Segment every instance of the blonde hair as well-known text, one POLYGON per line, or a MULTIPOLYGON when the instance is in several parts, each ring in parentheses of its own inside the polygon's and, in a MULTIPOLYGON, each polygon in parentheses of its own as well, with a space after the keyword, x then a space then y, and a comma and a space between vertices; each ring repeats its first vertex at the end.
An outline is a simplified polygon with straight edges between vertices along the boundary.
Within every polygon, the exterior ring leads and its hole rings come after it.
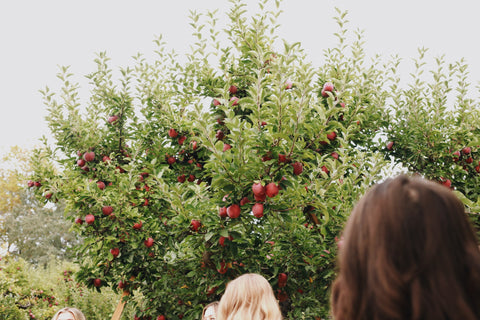
POLYGON ((202 320, 204 319, 205 315, 205 314, 207 310, 208 309, 212 307, 214 310, 215 314, 217 313, 218 305, 219 305, 219 301, 215 301, 213 302, 212 302, 205 306, 202 313, 202 320))
POLYGON ((278 303, 274 295, 272 288, 267 280, 262 276, 258 274, 248 273, 240 276, 228 284, 226 290, 221 299, 218 307, 217 316, 217 320, 282 320, 282 315, 278 303))
POLYGON ((74 317, 75 320, 86 320, 86 319, 83 313, 78 309, 70 307, 66 307, 62 309, 61 309, 53 316, 52 320, 57 320, 61 314, 66 313, 71 313, 74 317))

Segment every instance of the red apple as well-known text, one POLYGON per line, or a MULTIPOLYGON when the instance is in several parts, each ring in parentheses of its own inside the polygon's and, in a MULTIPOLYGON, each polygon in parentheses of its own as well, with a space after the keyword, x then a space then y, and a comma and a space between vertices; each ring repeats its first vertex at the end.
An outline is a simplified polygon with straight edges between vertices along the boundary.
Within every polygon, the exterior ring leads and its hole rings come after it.
POLYGON ((289 90, 290 89, 293 87, 293 84, 291 80, 289 79, 285 81, 285 89, 289 90))
POLYGON ((138 222, 133 224, 133 229, 138 230, 140 230, 142 227, 142 221, 138 222))
POLYGON ((166 317, 163 315, 159 315, 156 320, 166 320, 166 317))
POLYGON ((183 145, 184 141, 186 140, 186 136, 182 136, 178 138, 178 143, 179 145, 183 145))
POLYGON ((240 206, 242 206, 250 202, 251 201, 247 198, 249 197, 243 197, 240 201, 240 206))
POLYGON ((176 162, 176 158, 172 156, 169 156, 167 160, 168 164, 172 165, 173 164, 176 162))
POLYGON ((332 157, 338 160, 339 156, 340 155, 336 152, 332 152, 331 155, 332 157))
POLYGON ((264 202, 266 199, 266 194, 264 193, 260 195, 254 195, 254 200, 257 202, 264 202))
POLYGON ((327 138, 331 141, 335 139, 336 137, 336 133, 333 131, 327 134, 327 138))
POLYGON ((27 183, 27 186, 30 188, 35 186, 35 182, 31 180, 30 179, 27 183))
POLYGON ((232 106, 234 106, 238 105, 239 99, 239 98, 234 96, 230 98, 230 102, 232 103, 232 106))
POLYGON ((222 140, 224 138, 224 134, 222 130, 218 130, 216 134, 216 138, 219 140, 222 140))
POLYGON ((292 164, 293 168, 293 173, 296 175, 300 175, 303 171, 303 164, 300 162, 296 162, 292 164))
POLYGON ((93 285, 96 287, 100 287, 102 283, 102 280, 98 278, 97 278, 93 280, 93 285))
POLYGON ((231 149, 231 145, 227 144, 224 144, 223 148, 223 152, 227 151, 227 150, 231 149))
POLYGON ((259 203, 255 203, 252 208, 252 212, 255 217, 258 218, 264 217, 263 216, 264 208, 263 204, 259 203))
POLYGON ((278 287, 285 287, 286 285, 286 284, 288 277, 285 273, 279 273, 278 276, 278 287))
POLYGON ((101 181, 99 181, 98 180, 97 185, 100 190, 104 190, 106 187, 105 183, 101 181))
POLYGON ((223 248, 225 245, 225 240, 229 238, 227 238, 222 236, 221 235, 219 239, 219 243, 223 248))
POLYGON ((105 206, 103 207, 102 208, 102 212, 103 214, 108 216, 112 214, 113 212, 113 207, 111 206, 105 206))
POLYGON ((116 122, 119 118, 117 115, 113 115, 111 116, 107 119, 108 123, 112 124, 112 123, 116 122))
POLYGON ((222 218, 226 218, 227 216, 227 208, 225 207, 220 207, 219 212, 219 216, 222 218))
POLYGON ((447 187, 450 188, 451 188, 451 186, 452 184, 450 179, 443 180, 442 178, 442 184, 447 187))
POLYGON ((169 129, 168 133, 169 137, 174 138, 176 138, 178 135, 177 131, 173 128, 172 128, 170 129, 169 129))
POLYGON ((77 224, 81 224, 79 225, 83 224, 83 222, 82 218, 78 217, 76 218, 75 219, 75 223, 77 224))
POLYGON ((197 149, 197 141, 191 141, 192 149, 195 150, 197 149))
POLYGON ((196 178, 195 175, 191 174, 190 174, 187 180, 190 182, 193 182, 195 179, 196 178))
POLYGON ((227 214, 230 218, 235 219, 233 218, 238 218, 240 215, 241 209, 240 211, 240 206, 236 204, 231 204, 227 209, 227 214))
POLYGON ((254 195, 259 196, 260 196, 265 194, 265 187, 260 183, 254 183, 252 186, 252 190, 254 195))
POLYGON ((277 195, 279 191, 279 189, 277 185, 275 183, 271 182, 272 183, 267 184, 265 188, 265 194, 269 197, 271 198, 277 195))
POLYGON ((40 187, 42 185, 41 182, 37 181, 35 181, 34 184, 35 187, 40 187))
POLYGON ((282 154, 279 154, 278 157, 278 162, 281 163, 286 163, 288 161, 286 155, 282 154))
POLYGON ((126 288, 126 283, 122 281, 121 280, 118 284, 118 288, 122 289, 126 288))
POLYGON ((81 167, 85 166, 86 162, 84 159, 79 159, 77 160, 77 164, 80 168, 81 167))
POLYGON ((105 155, 106 156, 103 156, 102 160, 104 163, 108 163, 112 160, 111 159, 110 157, 105 155))
POLYGON ((472 157, 468 157, 465 161, 467 162, 465 163, 471 164, 469 163, 473 163, 473 158, 472 157))
POLYGON ((85 217, 85 222, 90 225, 94 223, 95 219, 95 216, 92 214, 87 214, 85 217))
POLYGON ((214 106, 218 106, 222 104, 221 103, 219 100, 215 99, 213 99, 212 103, 214 106))
POLYGON ((321 94, 325 97, 329 96, 328 95, 327 92, 332 92, 334 89, 334 85, 332 83, 328 82, 326 82, 323 87, 322 91, 323 93, 321 94))
POLYGON ((192 219, 194 220, 191 220, 191 229, 194 231, 198 231, 199 227, 200 229, 201 223, 199 220, 192 219))
POLYGON ((112 254, 115 259, 119 254, 120 253, 119 248, 112 248, 111 250, 110 248, 110 253, 112 254))
POLYGON ((186 178, 185 174, 183 174, 179 176, 178 175, 177 180, 178 182, 183 183, 185 182, 186 178))
POLYGON ((53 193, 54 192, 48 191, 46 191, 44 195, 44 196, 46 199, 50 199, 52 197, 53 193))
POLYGON ((149 248, 153 246, 154 242, 154 239, 150 237, 148 238, 144 241, 145 246, 149 248))
POLYGON ((91 152, 87 152, 83 155, 83 159, 87 162, 89 162, 94 161, 95 157, 95 153, 93 151, 91 152))
POLYGON ((231 85, 229 89, 230 94, 236 94, 238 90, 236 86, 235 85, 231 85))
POLYGON ((466 154, 470 154, 471 152, 471 147, 464 147, 462 150, 463 153, 466 154))
POLYGON ((391 141, 386 144, 386 148, 389 150, 392 150, 394 143, 395 142, 391 141))

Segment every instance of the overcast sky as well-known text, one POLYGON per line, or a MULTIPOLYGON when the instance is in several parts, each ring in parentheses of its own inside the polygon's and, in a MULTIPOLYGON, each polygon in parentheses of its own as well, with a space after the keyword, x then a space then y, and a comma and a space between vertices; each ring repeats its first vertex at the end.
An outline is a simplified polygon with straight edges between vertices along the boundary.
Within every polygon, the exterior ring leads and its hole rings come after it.
MULTIPOLYGON (((120 0, 85 0, 79 1, 57 0, 0 0, 0 154, 14 145, 30 148, 37 144, 40 137, 49 132, 44 119, 46 114, 39 90, 48 86, 54 89, 58 88, 59 82, 56 77, 59 65, 70 65, 76 81, 87 86, 83 76, 94 70, 95 53, 105 51, 112 60, 110 64, 113 68, 134 65, 131 57, 138 52, 149 54, 156 48, 152 41, 156 35, 163 34, 169 48, 174 49, 180 54, 187 51, 192 39, 188 16, 189 8, 202 12, 208 9, 219 9, 220 14, 227 12, 231 5, 225 0, 179 0, 175 1, 153 0, 128 1, 120 0)), ((406 71, 412 57, 417 57, 417 47, 429 47, 429 59, 433 61, 433 57, 445 54, 448 61, 454 61, 464 57, 470 66, 471 82, 477 83, 480 79, 480 43, 477 35, 480 30, 480 0, 415 0, 391 1, 385 0, 284 0, 282 6, 284 12, 280 18, 279 36, 291 42, 300 41, 313 62, 318 65, 322 60, 323 51, 335 44, 333 33, 337 31, 333 18, 336 7, 349 12, 349 29, 364 29, 367 53, 371 56, 377 53, 387 56, 397 54, 404 59, 403 67, 406 71)), ((251 13, 257 10, 257 1, 245 0, 251 13)))

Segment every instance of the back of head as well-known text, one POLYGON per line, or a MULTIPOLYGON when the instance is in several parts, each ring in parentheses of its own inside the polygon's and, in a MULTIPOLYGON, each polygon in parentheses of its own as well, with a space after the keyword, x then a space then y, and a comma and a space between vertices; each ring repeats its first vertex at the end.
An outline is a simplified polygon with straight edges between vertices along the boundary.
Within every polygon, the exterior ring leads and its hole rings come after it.
MULTIPOLYGON (((79 309, 71 307, 66 307, 61 309, 53 316, 52 320, 56 320, 66 318, 61 316, 67 314, 74 317, 72 318, 75 320, 86 320, 85 316, 84 315, 79 309)), ((67 317, 70 318, 72 317, 67 317)))
POLYGON ((272 288, 266 279, 260 275, 251 273, 242 275, 229 283, 220 301, 217 313, 217 320, 281 320, 282 318, 278 303, 274 295, 272 288))
POLYGON ((480 319, 480 252, 477 239, 466 216, 463 205, 450 190, 441 185, 418 178, 400 176, 373 187, 358 203, 352 212, 344 232, 344 239, 339 257, 339 273, 332 290, 332 310, 336 320, 367 319, 371 320, 390 319, 480 319))

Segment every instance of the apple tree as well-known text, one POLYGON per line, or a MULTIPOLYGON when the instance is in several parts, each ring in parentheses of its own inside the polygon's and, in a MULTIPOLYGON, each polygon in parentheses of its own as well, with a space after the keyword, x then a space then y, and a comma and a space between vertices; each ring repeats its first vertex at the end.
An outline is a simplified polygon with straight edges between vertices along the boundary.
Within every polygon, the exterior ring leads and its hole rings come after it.
POLYGON ((415 71, 412 75, 411 82, 405 87, 400 86, 400 79, 397 73, 399 61, 394 61, 391 65, 392 77, 389 111, 388 124, 385 128, 385 147, 380 148, 390 159, 412 172, 438 182, 453 190, 465 204, 478 230, 480 230, 480 194, 478 187, 480 180, 480 114, 478 97, 474 97, 468 78, 468 67, 464 60, 447 64, 443 56, 435 58, 435 66, 427 70, 426 49, 420 48, 418 57, 415 61, 415 71))
POLYGON ((328 290, 334 275, 334 264, 341 228, 355 201, 373 183, 379 179, 386 162, 376 150, 375 134, 384 124, 383 110, 387 97, 384 89, 389 70, 383 69, 378 61, 366 61, 359 33, 350 40, 345 25, 345 13, 338 12, 338 46, 325 51, 325 64, 314 69, 298 43, 281 42, 276 35, 279 2, 260 1, 259 12, 249 18, 241 1, 233 1, 228 17, 229 23, 221 37, 216 15, 191 13, 194 42, 183 60, 168 50, 161 37, 157 39, 156 59, 149 61, 141 54, 135 57, 134 65, 120 69, 120 76, 116 79, 104 53, 99 53, 95 61, 98 68, 88 75, 91 85, 89 102, 80 102, 78 88, 67 68, 61 68, 59 75, 63 85, 58 95, 47 88, 42 92, 49 113, 47 121, 55 141, 35 154, 38 165, 30 180, 39 183, 31 187, 45 204, 65 199, 67 215, 74 228, 86 241, 76 249, 81 269, 76 276, 93 288, 111 287, 130 294, 125 299, 137 304, 137 319, 154 319, 163 315, 168 319, 199 318, 203 305, 220 298, 228 281, 245 272, 260 273, 270 281, 287 319, 308 319, 328 316, 328 290))

